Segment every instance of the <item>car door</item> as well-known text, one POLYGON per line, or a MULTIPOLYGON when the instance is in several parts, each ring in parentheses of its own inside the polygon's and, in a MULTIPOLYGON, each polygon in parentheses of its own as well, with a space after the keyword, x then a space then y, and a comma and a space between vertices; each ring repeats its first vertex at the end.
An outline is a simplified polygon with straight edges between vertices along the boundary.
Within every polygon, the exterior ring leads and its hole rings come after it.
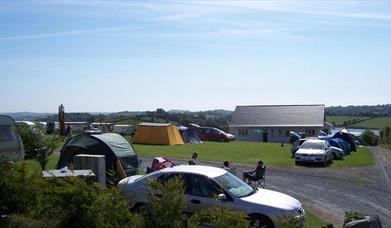
POLYGON ((225 192, 213 181, 214 180, 202 175, 192 174, 185 174, 183 175, 185 182, 189 185, 186 192, 187 202, 187 207, 184 212, 192 214, 197 211, 203 210, 207 208, 214 207, 221 205, 221 202, 217 199, 218 195, 225 192))
POLYGON ((327 141, 325 141, 325 149, 327 160, 327 161, 331 161, 332 159, 332 155, 331 146, 329 142, 327 141))

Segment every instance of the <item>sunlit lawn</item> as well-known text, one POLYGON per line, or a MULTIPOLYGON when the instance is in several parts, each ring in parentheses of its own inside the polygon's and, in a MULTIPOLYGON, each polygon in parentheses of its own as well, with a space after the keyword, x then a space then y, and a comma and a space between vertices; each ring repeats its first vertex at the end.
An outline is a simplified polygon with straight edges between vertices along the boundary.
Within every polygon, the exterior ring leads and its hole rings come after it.
MULTIPOLYGON (((162 156, 170 158, 190 159, 193 152, 198 152, 200 161, 210 161, 221 162, 225 160, 228 160, 233 163, 254 165, 258 160, 263 160, 267 165, 278 166, 294 166, 294 161, 290 156, 290 152, 291 144, 285 144, 283 148, 279 143, 246 142, 245 142, 236 141, 227 143, 219 142, 205 142, 202 144, 190 144, 171 146, 143 145, 135 144, 134 146, 139 156, 162 156)), ((364 166, 373 165, 374 163, 373 157, 370 151, 366 148, 359 148, 358 152, 353 152, 342 160, 337 160, 333 162, 330 167, 341 167, 364 166)))

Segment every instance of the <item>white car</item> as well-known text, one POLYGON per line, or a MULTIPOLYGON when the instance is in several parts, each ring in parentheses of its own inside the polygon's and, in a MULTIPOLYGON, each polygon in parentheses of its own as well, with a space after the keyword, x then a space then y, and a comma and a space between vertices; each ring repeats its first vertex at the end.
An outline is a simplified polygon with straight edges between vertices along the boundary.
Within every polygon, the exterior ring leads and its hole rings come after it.
POLYGON ((300 202, 296 199, 285 194, 274 191, 263 189, 256 189, 247 184, 237 177, 223 169, 208 166, 192 165, 181 165, 156 171, 144 176, 139 175, 126 178, 120 181, 118 185, 122 192, 136 207, 148 204, 148 197, 149 181, 151 177, 163 181, 179 176, 184 182, 186 198, 187 198, 187 207, 184 212, 192 214, 197 211, 205 209, 209 207, 217 207, 221 206, 221 202, 216 197, 223 199, 224 206, 231 209, 244 212, 249 218, 252 224, 256 227, 282 227, 281 222, 291 219, 296 219, 304 228, 305 218, 305 212, 300 202))
POLYGON ((345 157, 345 152, 341 149, 340 148, 331 146, 332 156, 332 158, 333 160, 338 159, 343 159, 344 155, 345 157))
POLYGON ((332 149, 330 143, 324 140, 310 139, 304 142, 296 152, 295 155, 295 163, 296 165, 300 163, 319 163, 323 165, 324 166, 326 166, 331 162, 332 158, 332 149))

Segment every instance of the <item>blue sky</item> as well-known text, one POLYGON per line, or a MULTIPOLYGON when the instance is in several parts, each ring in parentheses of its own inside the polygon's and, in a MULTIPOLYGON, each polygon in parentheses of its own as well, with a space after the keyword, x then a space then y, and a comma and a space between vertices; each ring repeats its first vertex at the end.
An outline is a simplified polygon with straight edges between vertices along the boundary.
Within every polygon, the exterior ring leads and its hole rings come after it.
POLYGON ((56 112, 58 104, 64 104, 66 111, 79 112, 105 112, 129 110, 153 110, 157 108, 172 109, 203 110, 223 108, 233 110, 236 105, 257 104, 303 104, 350 105, 391 103, 391 1, 303 1, 299 2, 289 1, 128 1, 59 1, 0 1, 0 112, 30 111, 37 112, 56 112))

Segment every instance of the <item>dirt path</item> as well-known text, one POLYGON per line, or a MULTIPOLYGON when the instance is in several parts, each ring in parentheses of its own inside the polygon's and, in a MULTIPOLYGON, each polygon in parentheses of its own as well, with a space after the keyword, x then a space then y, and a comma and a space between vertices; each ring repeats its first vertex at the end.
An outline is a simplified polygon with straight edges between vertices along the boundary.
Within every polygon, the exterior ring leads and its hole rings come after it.
MULTIPOLYGON (((356 210, 371 215, 379 215, 384 227, 391 227, 391 184, 390 180, 391 162, 391 152, 380 148, 375 147, 370 148, 374 155, 376 160, 376 165, 371 167, 359 168, 332 169, 317 167, 305 167, 283 168, 272 167, 267 168, 266 177, 266 188, 285 193, 299 199, 303 204, 305 208, 309 208, 326 219, 331 222, 337 227, 341 227, 344 219, 344 212, 350 210, 356 210)), ((151 158, 143 158, 142 166, 151 165, 151 158)), ((200 162, 202 164, 220 167, 222 164, 211 162, 200 162)), ((240 176, 242 170, 249 169, 249 166, 236 166, 240 176)), ((187 160, 174 160, 179 164, 185 164, 187 160)))

